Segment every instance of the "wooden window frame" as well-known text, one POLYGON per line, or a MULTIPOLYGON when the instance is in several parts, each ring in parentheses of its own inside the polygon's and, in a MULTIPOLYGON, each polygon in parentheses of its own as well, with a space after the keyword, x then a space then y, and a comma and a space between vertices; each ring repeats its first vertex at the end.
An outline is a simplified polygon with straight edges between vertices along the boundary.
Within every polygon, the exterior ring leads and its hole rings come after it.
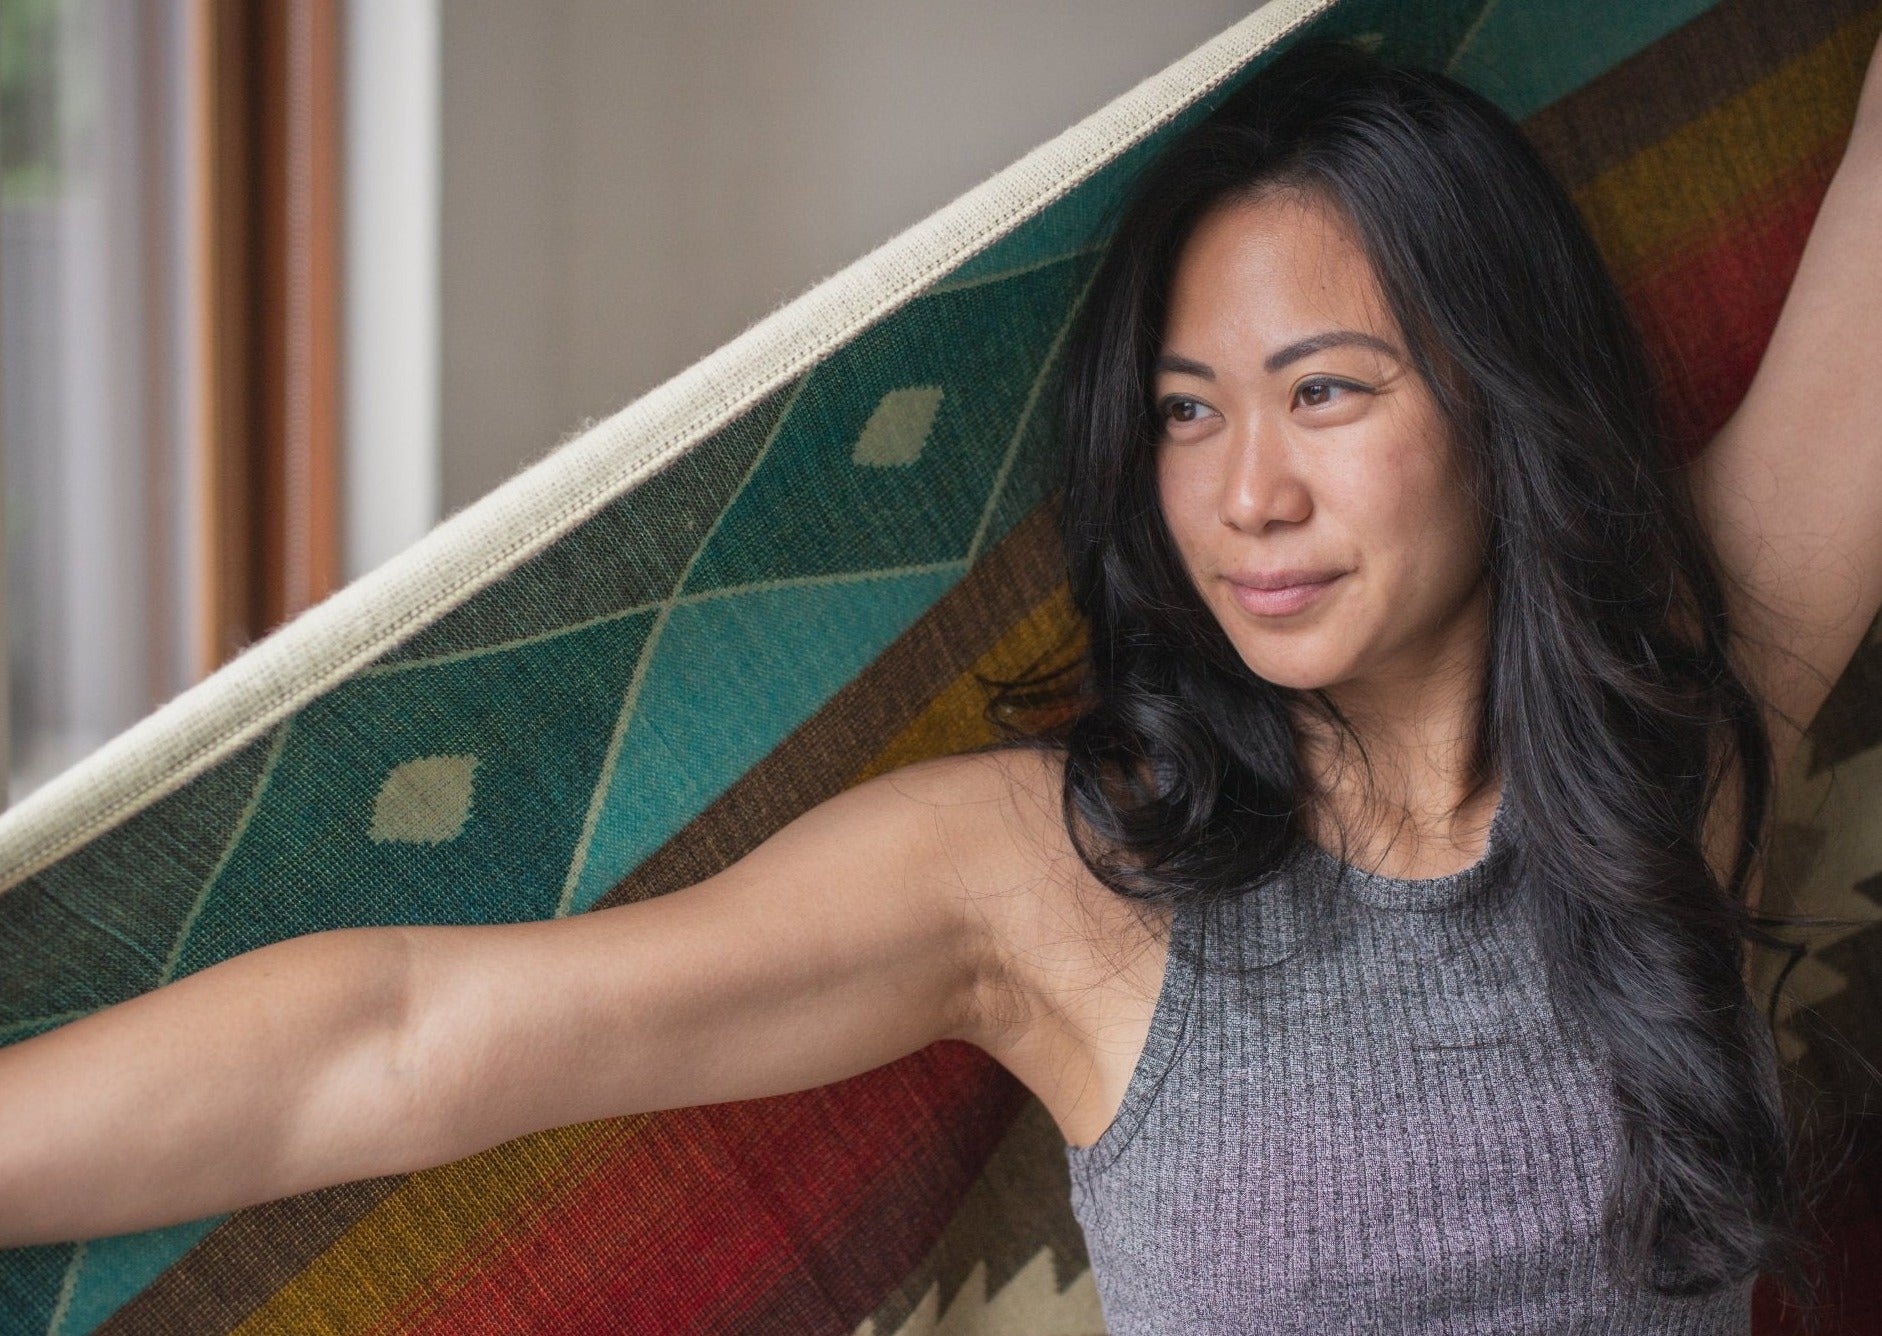
POLYGON ((342 114, 340 0, 198 0, 206 94, 202 104, 204 313, 202 482, 204 610, 199 655, 205 673, 329 593, 340 583, 341 118, 342 114))

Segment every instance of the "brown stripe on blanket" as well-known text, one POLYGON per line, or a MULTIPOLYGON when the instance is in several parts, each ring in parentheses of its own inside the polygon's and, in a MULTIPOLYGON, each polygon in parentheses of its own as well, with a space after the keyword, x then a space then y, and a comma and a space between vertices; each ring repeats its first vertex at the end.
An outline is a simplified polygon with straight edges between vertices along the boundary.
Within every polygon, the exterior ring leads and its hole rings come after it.
POLYGON ((1877 0, 1818 0, 1801 5, 1784 0, 1726 0, 1522 122, 1524 131, 1558 177, 1573 191, 1822 42, 1846 22, 1878 10, 1877 0))
MULTIPOLYGON (((692 884, 729 864, 801 811, 840 791, 939 694, 1052 591, 1063 575, 1050 504, 1037 508, 981 559, 969 573, 831 700, 594 907, 622 903, 692 884)), ((231 1330, 408 1179, 408 1175, 395 1175, 318 1190, 235 1212, 98 1328, 104 1333, 205 1333, 231 1330)))
POLYGON ((214 1229, 96 1329, 100 1336, 198 1336, 232 1330, 337 1238, 404 1183, 407 1175, 393 1175, 339 1185, 240 1210, 214 1229))

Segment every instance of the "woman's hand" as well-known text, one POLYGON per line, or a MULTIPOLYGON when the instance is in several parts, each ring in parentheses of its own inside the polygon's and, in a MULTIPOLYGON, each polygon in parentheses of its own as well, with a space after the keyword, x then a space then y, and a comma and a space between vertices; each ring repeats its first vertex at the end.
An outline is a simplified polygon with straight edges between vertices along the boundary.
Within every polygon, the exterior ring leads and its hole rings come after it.
POLYGON ((988 887, 1009 889, 1026 875, 1000 759, 973 755, 910 767, 859 786, 804 814, 722 873, 677 893, 567 918, 522 924, 354 929, 312 934, 253 951, 0 1052, 0 1246, 96 1237, 187 1220, 332 1184, 442 1164, 533 1131, 611 1116, 785 1093, 853 1076, 945 1038, 979 1040, 979 987, 994 943, 988 887))

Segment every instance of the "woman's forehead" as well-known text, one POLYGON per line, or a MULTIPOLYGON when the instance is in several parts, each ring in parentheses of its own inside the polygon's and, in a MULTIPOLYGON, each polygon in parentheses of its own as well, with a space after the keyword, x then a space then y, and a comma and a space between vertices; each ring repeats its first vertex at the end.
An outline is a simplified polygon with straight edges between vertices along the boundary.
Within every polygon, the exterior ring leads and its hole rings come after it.
POLYGON ((1364 330, 1394 344, 1400 343, 1371 264, 1346 216, 1315 192, 1291 189, 1223 203, 1204 216, 1185 241, 1173 274, 1167 309, 1165 340, 1210 335, 1293 339, 1326 326, 1364 330))
POLYGON ((1182 247, 1171 280, 1171 327, 1191 317, 1212 320, 1236 316, 1276 322, 1335 317, 1343 324, 1388 338, 1396 332, 1372 267, 1347 216, 1316 193, 1303 190, 1271 190, 1253 198, 1226 201, 1203 216, 1182 247))

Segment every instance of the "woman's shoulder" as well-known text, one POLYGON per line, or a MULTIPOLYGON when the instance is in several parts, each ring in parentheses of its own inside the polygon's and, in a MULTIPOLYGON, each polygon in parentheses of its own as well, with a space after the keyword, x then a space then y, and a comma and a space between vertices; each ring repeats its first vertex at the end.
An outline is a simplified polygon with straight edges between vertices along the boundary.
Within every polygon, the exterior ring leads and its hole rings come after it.
POLYGON ((1078 856, 1064 824, 1062 796, 1064 757, 1056 748, 1011 746, 925 759, 879 775, 861 787, 879 802, 899 810, 901 820, 923 828, 924 862, 931 862, 937 880, 967 893, 993 914, 999 904, 1051 892, 1071 893, 1093 878, 1078 856))
POLYGON ((1036 896, 1045 891, 1083 896, 1102 888, 1079 855, 1066 826, 1063 797, 1064 757, 1056 748, 1016 745, 932 758, 889 771, 868 782, 884 799, 932 826, 936 851, 946 860, 943 876, 984 897, 1036 896))
POLYGON ((912 794, 971 801, 999 796, 1016 786, 1029 795, 1056 797, 1063 774, 1064 753, 1054 746, 1018 743, 936 756, 899 766, 872 778, 868 783, 894 785, 912 794))

